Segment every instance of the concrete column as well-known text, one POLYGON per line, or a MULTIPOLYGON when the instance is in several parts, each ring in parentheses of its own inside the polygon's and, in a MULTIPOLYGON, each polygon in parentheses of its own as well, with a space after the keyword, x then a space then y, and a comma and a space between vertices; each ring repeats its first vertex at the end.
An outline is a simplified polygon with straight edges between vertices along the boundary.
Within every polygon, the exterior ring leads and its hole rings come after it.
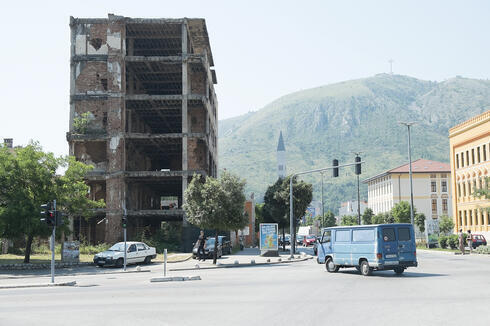
MULTIPOLYGON (((187 22, 185 21, 182 25, 182 132, 184 135, 182 139, 182 171, 188 171, 188 155, 187 151, 188 143, 188 105, 187 101, 188 97, 188 77, 187 48, 188 43, 187 32, 187 22)), ((182 198, 187 187, 187 181, 188 183, 187 175, 183 175, 182 180, 182 198)), ((184 217, 183 222, 185 227, 187 223, 185 216, 184 217)))

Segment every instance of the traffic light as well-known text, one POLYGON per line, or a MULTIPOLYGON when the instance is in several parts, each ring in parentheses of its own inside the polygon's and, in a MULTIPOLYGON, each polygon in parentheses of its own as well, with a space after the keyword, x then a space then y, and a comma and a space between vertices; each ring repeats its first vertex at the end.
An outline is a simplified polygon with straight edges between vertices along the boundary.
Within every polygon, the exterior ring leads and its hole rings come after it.
POLYGON ((49 202, 45 204, 40 205, 42 210, 41 213, 41 221, 46 223, 49 226, 55 226, 56 224, 56 220, 55 211, 52 210, 52 206, 51 202, 49 202))
POLYGON ((55 217, 56 221, 56 226, 60 226, 64 224, 63 217, 63 213, 60 211, 55 211, 56 219, 55 217))
POLYGON ((339 171, 338 167, 339 163, 337 159, 334 159, 332 164, 334 168, 333 169, 333 177, 338 177, 339 175, 339 171))
POLYGON ((357 164, 355 166, 355 173, 356 175, 360 175, 361 173, 361 158, 358 156, 355 157, 355 161, 357 164))
POLYGON ((123 228, 127 228, 127 217, 122 217, 122 226, 123 228))

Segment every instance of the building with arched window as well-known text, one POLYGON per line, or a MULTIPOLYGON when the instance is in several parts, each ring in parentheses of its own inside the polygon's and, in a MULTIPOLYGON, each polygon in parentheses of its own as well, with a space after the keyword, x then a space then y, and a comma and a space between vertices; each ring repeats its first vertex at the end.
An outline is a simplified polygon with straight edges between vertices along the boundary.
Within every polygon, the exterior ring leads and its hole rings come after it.
POLYGON ((455 232, 462 228, 464 232, 470 230, 474 233, 484 234, 486 237, 490 237, 490 219, 489 215, 490 205, 490 200, 482 196, 475 195, 475 191, 479 189, 489 189, 490 151, 490 110, 489 110, 462 123, 454 127, 449 130, 450 150, 451 178, 452 182, 451 186, 455 195, 453 202, 455 232))

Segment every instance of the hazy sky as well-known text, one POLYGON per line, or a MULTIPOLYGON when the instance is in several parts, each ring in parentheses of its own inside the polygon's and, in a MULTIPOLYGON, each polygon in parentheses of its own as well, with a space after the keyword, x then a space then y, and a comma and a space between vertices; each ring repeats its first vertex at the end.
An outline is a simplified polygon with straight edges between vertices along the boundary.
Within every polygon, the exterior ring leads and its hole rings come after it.
POLYGON ((228 118, 261 108, 278 97, 294 91, 389 71, 388 59, 394 58, 393 72, 423 79, 439 81, 459 75, 467 77, 486 79, 490 76, 490 1, 413 1, 345 1, 251 1, 168 1, 164 0, 152 1, 100 1, 16 1, 1 1, 0 8, 0 33, 1 37, 0 68, 1 111, 0 120, 0 138, 14 138, 14 145, 24 145, 31 139, 39 141, 44 148, 58 155, 69 153, 65 135, 68 129, 69 105, 69 71, 70 39, 69 16, 106 18, 108 13, 133 17, 201 17, 206 19, 218 80, 216 87, 219 104, 219 119, 228 118))

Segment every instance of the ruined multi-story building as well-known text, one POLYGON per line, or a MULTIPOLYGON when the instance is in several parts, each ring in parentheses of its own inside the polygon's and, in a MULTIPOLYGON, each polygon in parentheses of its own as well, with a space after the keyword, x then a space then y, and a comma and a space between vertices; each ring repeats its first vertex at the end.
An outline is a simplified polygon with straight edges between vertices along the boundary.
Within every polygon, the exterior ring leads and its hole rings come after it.
POLYGON ((87 18, 71 18, 70 123, 67 138, 69 145, 69 153, 78 159, 95 167, 87 177, 91 199, 105 199, 106 208, 97 213, 97 217, 87 221, 75 219, 72 224, 75 234, 81 231, 91 241, 114 242, 122 238, 122 216, 126 213, 128 220, 128 235, 134 234, 143 227, 159 228, 162 221, 181 221, 186 224, 182 208, 184 192, 194 173, 212 176, 217 175, 217 102, 214 88, 216 77, 211 49, 204 19, 143 19, 109 15, 107 19, 87 18))

